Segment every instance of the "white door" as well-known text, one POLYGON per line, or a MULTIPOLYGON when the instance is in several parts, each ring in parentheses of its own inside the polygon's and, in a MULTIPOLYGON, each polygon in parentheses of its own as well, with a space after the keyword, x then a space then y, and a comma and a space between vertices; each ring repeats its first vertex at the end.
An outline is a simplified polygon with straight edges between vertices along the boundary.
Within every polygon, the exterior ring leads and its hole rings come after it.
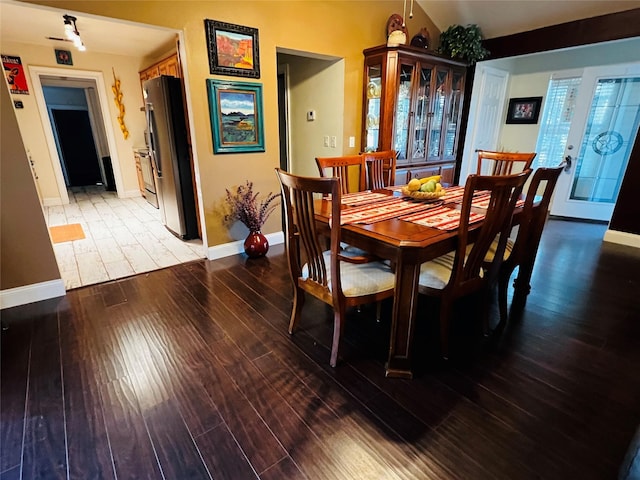
POLYGON ((478 64, 476 68, 476 76, 477 92, 475 85, 470 106, 470 118, 469 125, 473 125, 473 129, 466 142, 460 174, 460 184, 463 184, 467 176, 472 173, 476 173, 477 167, 477 156, 475 151, 479 149, 486 150, 496 150, 502 115, 506 98, 506 92, 509 75, 506 71, 488 67, 478 64))
POLYGON ((611 217, 640 122, 640 64, 611 67, 601 67, 585 69, 576 100, 571 125, 564 149, 567 165, 558 182, 551 208, 551 214, 567 217, 609 221, 611 217))

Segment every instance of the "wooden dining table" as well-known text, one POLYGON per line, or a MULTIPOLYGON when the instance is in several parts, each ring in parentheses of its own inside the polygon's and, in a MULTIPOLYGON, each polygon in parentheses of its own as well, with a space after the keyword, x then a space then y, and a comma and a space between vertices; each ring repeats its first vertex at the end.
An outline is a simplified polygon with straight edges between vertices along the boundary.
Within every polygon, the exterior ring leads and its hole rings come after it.
MULTIPOLYGON (((454 250, 456 246, 457 228, 444 229, 406 220, 411 217, 421 216, 419 206, 423 205, 425 213, 431 208, 443 208, 455 210, 462 198, 463 187, 454 187, 450 190, 453 195, 436 203, 418 202, 403 198, 399 189, 388 189, 344 195, 342 201, 343 207, 341 211, 342 223, 341 237, 342 241, 384 259, 391 260, 395 266, 396 281, 393 305, 388 359, 385 366, 387 377, 412 378, 411 357, 412 340, 417 319, 418 285, 421 264, 454 250), (374 215, 379 206, 384 206, 386 201, 388 214, 374 215), (417 213, 411 210, 411 204, 416 205, 417 213), (367 193, 371 195, 370 202, 366 203, 367 193), (367 216, 368 204, 371 215, 367 216)), ((331 199, 317 199, 315 205, 316 220, 321 228, 328 228, 330 224, 331 199)), ((469 231, 471 240, 483 220, 476 219, 469 231)), ((472 207, 472 211, 482 212, 482 208, 472 207)))

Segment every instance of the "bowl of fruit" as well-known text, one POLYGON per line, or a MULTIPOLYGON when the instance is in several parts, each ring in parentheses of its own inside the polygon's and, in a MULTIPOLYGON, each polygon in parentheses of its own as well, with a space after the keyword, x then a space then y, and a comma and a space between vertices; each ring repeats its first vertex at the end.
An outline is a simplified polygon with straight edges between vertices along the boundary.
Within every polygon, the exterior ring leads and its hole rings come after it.
POLYGON ((402 194, 413 199, 427 201, 434 201, 439 199, 445 195, 446 191, 440 183, 440 175, 426 177, 419 179, 415 178, 410 180, 408 184, 401 189, 402 194))

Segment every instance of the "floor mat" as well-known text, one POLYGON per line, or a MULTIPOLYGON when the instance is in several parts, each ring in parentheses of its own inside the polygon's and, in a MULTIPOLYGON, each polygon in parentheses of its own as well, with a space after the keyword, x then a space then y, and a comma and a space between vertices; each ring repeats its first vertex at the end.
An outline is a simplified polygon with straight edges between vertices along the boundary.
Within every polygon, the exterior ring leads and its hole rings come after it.
POLYGON ((84 239, 85 235, 83 230, 81 224, 75 223, 76 224, 71 224, 56 226, 49 227, 49 228, 53 243, 59 243, 71 241, 84 239))

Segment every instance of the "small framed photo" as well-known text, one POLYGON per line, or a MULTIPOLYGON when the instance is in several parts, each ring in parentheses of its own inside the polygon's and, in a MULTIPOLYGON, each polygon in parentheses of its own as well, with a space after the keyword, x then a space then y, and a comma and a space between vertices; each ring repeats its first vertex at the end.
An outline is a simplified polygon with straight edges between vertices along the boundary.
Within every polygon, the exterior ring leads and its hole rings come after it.
POLYGON ((57 64, 68 65, 73 65, 73 63, 72 56, 70 51, 66 50, 55 49, 55 53, 56 59, 57 64))
POLYGON ((205 27, 209 60, 210 73, 251 78, 260 78, 259 49, 258 29, 234 24, 205 19, 205 27))
POLYGON ((525 98, 510 98, 509 103, 506 124, 537 124, 541 107, 542 97, 527 97, 525 98))
POLYGON ((230 153, 265 152, 264 139, 262 99, 262 84, 256 83, 225 81, 207 79, 207 84, 214 153, 230 153))

